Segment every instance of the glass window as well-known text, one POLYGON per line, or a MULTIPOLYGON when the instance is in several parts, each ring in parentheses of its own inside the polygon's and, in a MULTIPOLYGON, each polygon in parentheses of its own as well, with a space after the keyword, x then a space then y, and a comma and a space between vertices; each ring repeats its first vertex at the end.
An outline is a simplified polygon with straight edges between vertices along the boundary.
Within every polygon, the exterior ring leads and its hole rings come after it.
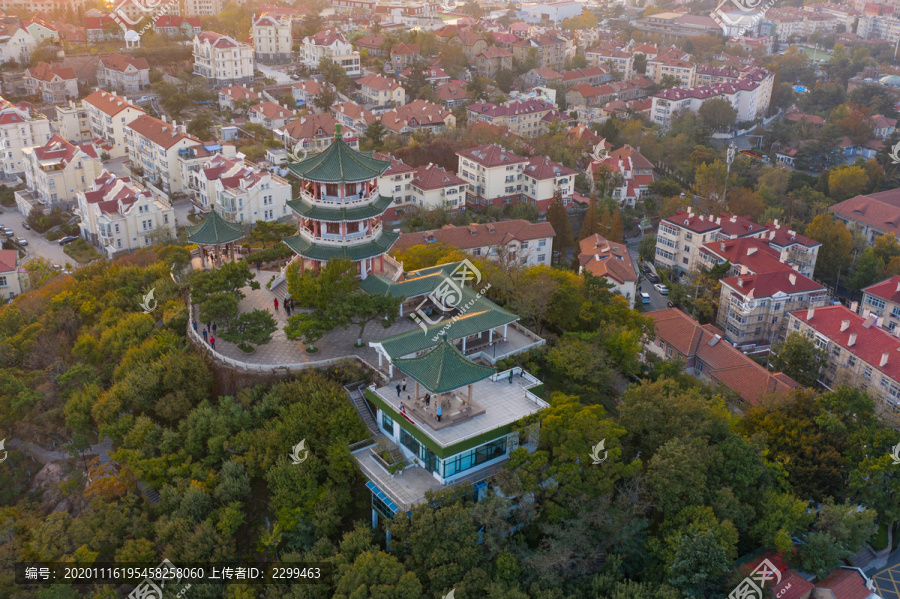
POLYGON ((474 449, 462 453, 444 460, 444 477, 449 477, 486 462, 502 456, 506 454, 507 443, 506 436, 474 449))
POLYGON ((384 412, 382 412, 382 428, 389 434, 393 437, 394 431, 394 421, 384 412))

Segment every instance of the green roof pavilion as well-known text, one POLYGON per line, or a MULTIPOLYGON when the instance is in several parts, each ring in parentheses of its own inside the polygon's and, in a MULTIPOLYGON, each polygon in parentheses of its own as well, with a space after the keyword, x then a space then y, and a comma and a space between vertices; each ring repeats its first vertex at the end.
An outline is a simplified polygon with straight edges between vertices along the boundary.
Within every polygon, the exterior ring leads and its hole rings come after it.
POLYGON ((241 238, 244 234, 240 226, 229 222, 224 219, 213 209, 209 214, 201 223, 187 227, 189 242, 200 245, 219 245, 229 243, 241 238))
POLYGON ((438 394, 448 392, 467 385, 471 385, 490 376, 496 372, 495 368, 478 364, 464 356, 454 345, 445 338, 439 344, 423 355, 411 358, 398 359, 394 361, 395 366, 431 392, 438 394))

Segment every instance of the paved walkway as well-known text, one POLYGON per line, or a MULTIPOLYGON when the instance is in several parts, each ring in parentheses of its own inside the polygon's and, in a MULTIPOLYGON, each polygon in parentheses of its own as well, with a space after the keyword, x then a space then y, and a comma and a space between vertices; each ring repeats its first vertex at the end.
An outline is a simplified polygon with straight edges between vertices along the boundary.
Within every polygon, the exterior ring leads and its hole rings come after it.
MULTIPOLYGON (((284 328, 288 322, 283 306, 284 289, 274 291, 266 288, 266 284, 278 272, 262 270, 257 274, 253 268, 254 280, 260 283, 260 289, 256 290, 246 287, 241 290, 246 295, 239 305, 239 309, 242 314, 257 309, 265 310, 274 315, 278 328, 267 345, 255 346, 256 351, 249 355, 238 349, 236 345, 217 338, 216 343, 216 351, 229 358, 252 364, 276 365, 306 363, 355 355, 376 368, 378 364, 377 351, 368 346, 369 341, 376 341, 418 327, 408 317, 399 317, 391 328, 385 329, 376 321, 370 322, 366 327, 363 337, 364 348, 355 348, 359 328, 353 325, 347 329, 338 328, 329 332, 314 345, 320 350, 314 354, 308 354, 303 343, 287 339, 284 328), (275 313, 273 299, 279 297, 279 310, 275 313)), ((198 330, 202 333, 205 324, 198 322, 198 330)))

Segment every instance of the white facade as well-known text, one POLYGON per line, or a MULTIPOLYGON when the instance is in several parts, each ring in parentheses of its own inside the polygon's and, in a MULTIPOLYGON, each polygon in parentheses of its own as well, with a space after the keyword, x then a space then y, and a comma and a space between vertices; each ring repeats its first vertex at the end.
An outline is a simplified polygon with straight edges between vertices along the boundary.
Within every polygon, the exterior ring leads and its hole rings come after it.
POLYGON ((37 46, 35 39, 24 29, 17 28, 11 35, 4 35, 0 36, 0 62, 6 62, 13 60, 20 64, 26 64, 30 59, 37 46))
POLYGON ((271 15, 263 15, 253 20, 252 30, 255 56, 258 61, 265 62, 277 62, 290 61, 292 57, 292 27, 290 18, 280 19, 271 15))
POLYGON ((115 90, 121 93, 133 93, 150 88, 149 67, 144 59, 137 60, 121 55, 114 55, 100 59, 97 71, 98 86, 102 89, 115 90))
POLYGON ((50 207, 69 204, 76 200, 77 193, 89 188, 93 180, 104 171, 94 145, 75 146, 56 134, 44 147, 23 148, 23 159, 26 187, 41 204, 50 207))
POLYGON ((51 137, 51 129, 49 120, 42 114, 32 112, 28 109, 20 108, 0 98, 0 162, 4 176, 9 177, 24 172, 23 157, 22 150, 29 147, 45 145, 51 137))
POLYGON ((212 208, 228 221, 242 223, 251 223, 259 221, 273 222, 288 215, 289 211, 287 204, 292 198, 291 186, 286 180, 266 171, 247 165, 240 158, 230 159, 220 155, 212 158, 193 174, 193 180, 191 184, 197 204, 204 209, 212 208))
POLYGON ((129 103, 124 97, 119 96, 114 92, 98 91, 91 94, 84 99, 82 104, 87 113, 92 137, 97 140, 101 139, 105 141, 102 149, 108 153, 113 158, 126 156, 128 151, 125 136, 126 127, 137 118, 145 114, 143 110, 129 103))
POLYGON ((182 16, 188 17, 211 16, 217 16, 222 10, 223 0, 183 0, 183 9, 182 16))
POLYGON ((254 74, 254 68, 253 47, 239 42, 233 38, 213 32, 205 31, 193 39, 194 74, 213 81, 218 85, 246 84, 252 82, 254 74))
POLYGON ((77 104, 70 102, 68 106, 60 106, 56 108, 57 118, 56 125, 60 135, 69 142, 78 144, 91 141, 92 137, 90 123, 90 118, 87 110, 81 103, 77 104))
POLYGON ((144 114, 125 127, 125 137, 133 173, 161 189, 165 193, 171 194, 185 192, 178 152, 189 147, 200 145, 200 140, 186 133, 185 126, 168 123, 144 114), (139 176, 138 169, 144 173, 139 176))
POLYGON ((301 62, 308 67, 314 69, 318 68, 320 60, 324 58, 342 67, 349 76, 358 78, 361 74, 360 65, 360 55, 347 40, 342 31, 322 31, 313 36, 305 37, 302 42, 301 55, 301 62))

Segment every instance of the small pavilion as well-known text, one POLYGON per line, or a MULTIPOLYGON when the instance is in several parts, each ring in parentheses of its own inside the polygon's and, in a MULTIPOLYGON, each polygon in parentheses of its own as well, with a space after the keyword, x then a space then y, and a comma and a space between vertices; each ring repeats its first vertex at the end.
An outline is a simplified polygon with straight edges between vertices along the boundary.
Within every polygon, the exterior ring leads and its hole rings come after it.
POLYGON ((200 250, 201 268, 206 268, 206 256, 209 255, 211 259, 211 265, 217 266, 221 265, 221 261, 229 256, 233 262, 235 258, 235 242, 245 235, 239 224, 227 222, 214 209, 201 223, 187 227, 189 243, 197 244, 200 250))
POLYGON ((409 419, 411 417, 426 424, 435 431, 485 413, 483 408, 473 402, 473 385, 495 374, 495 368, 476 363, 466 357, 444 336, 439 344, 420 356, 396 359, 393 364, 403 373, 414 380, 414 388, 406 403, 402 403, 403 409, 401 414, 409 419), (438 422, 437 413, 438 406, 442 407, 442 417, 438 422), (466 392, 460 392, 465 386, 466 392))

